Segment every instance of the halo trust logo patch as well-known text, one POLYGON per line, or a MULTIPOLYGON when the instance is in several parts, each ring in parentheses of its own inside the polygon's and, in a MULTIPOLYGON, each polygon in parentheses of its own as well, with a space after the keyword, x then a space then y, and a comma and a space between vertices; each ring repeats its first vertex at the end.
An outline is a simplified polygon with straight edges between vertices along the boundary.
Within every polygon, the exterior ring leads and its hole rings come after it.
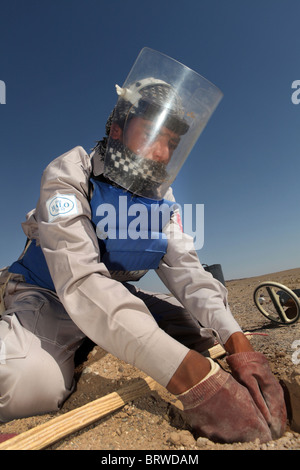
POLYGON ((76 198, 74 194, 69 195, 65 195, 57 194, 56 196, 50 199, 46 203, 48 213, 48 222, 52 222, 59 217, 65 217, 79 213, 78 212, 77 203, 76 198))

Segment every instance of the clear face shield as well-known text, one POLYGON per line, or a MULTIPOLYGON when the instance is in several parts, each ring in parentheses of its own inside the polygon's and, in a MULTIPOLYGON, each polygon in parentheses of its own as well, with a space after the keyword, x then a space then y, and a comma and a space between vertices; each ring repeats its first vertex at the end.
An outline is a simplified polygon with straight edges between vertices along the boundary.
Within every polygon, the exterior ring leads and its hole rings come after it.
POLYGON ((169 57, 151 49, 143 48, 122 87, 115 86, 119 97, 114 112, 107 145, 104 166, 104 175, 112 181, 129 191, 140 196, 156 200, 161 200, 172 183, 222 97, 221 91, 212 84, 192 70, 169 57))

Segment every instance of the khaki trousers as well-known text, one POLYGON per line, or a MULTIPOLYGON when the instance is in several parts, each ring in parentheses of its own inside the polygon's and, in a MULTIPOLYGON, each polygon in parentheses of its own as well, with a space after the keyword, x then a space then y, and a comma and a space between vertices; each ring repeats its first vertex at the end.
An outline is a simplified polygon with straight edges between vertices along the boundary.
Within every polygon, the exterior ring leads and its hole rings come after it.
MULTIPOLYGON (((86 338, 68 315, 56 295, 49 291, 22 282, 10 281, 7 286, 4 300, 6 309, 0 320, 0 421, 5 422, 13 419, 26 417, 58 410, 74 388, 74 357, 76 352, 86 338)), ((173 297, 163 294, 155 294, 139 290, 130 284, 126 285, 128 289, 143 300, 160 327, 179 342, 183 344, 190 349, 194 349, 200 352, 205 350, 213 344, 213 338, 208 334, 202 334, 199 326, 173 297)), ((103 332, 104 336, 114 332, 103 332)))

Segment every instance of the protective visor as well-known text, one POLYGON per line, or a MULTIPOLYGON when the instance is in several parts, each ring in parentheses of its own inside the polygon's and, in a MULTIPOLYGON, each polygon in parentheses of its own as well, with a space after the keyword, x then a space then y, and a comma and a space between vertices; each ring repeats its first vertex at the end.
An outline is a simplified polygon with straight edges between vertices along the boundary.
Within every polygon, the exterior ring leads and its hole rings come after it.
POLYGON ((139 55, 122 87, 115 85, 119 97, 114 111, 112 123, 107 145, 104 166, 104 175, 122 187, 138 195, 156 200, 162 199, 169 187, 175 179, 180 169, 196 142, 222 97, 221 91, 197 73, 166 55, 148 48, 143 48, 139 55))

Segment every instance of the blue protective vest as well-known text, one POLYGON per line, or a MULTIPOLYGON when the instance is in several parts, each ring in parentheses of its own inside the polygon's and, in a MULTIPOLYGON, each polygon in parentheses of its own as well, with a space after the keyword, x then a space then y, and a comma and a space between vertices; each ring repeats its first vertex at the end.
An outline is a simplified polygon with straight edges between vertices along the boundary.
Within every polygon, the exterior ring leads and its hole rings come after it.
MULTIPOLYGON (((106 265, 109 271, 139 271, 157 268, 160 261, 166 252, 168 242, 166 236, 162 231, 164 225, 170 219, 174 202, 163 200, 157 201, 135 196, 123 189, 92 179, 94 189, 93 195, 90 202, 92 214, 92 222, 97 233, 102 262, 106 265)), ((10 266, 9 271, 23 275, 26 282, 55 291, 54 285, 41 247, 36 245, 35 239, 31 243, 22 259, 15 262, 10 266)))
POLYGON ((91 179, 95 189, 91 202, 92 218, 98 237, 101 255, 101 259, 110 271, 130 271, 156 269, 161 259, 166 252, 168 242, 166 236, 162 231, 163 225, 170 219, 173 203, 166 200, 157 201, 135 196, 121 188, 91 179), (106 238, 100 239, 101 235, 106 238))
POLYGON ((27 283, 32 284, 55 291, 55 288, 47 265, 46 260, 42 251, 41 247, 36 245, 36 240, 32 239, 30 244, 24 256, 19 260, 15 262, 10 266, 9 271, 15 273, 23 275, 27 283))

